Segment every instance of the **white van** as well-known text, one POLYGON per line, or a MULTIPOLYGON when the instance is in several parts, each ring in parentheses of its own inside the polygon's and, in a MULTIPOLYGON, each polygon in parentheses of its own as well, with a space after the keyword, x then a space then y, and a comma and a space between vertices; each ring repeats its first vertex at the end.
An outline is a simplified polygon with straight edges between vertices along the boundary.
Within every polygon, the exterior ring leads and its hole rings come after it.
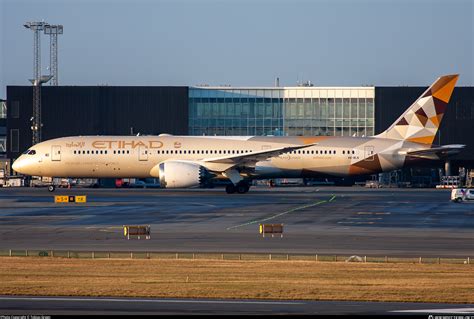
POLYGON ((458 202, 464 201, 467 200, 474 200, 474 189, 458 188, 454 188, 456 189, 452 189, 451 196, 451 201, 458 202))

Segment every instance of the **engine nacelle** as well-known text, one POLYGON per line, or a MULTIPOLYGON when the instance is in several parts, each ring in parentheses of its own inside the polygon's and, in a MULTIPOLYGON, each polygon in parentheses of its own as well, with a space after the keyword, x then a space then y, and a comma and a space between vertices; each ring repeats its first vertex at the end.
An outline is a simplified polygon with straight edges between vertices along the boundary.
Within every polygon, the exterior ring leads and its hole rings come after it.
POLYGON ((183 188, 201 186, 212 176, 207 169, 197 163, 184 161, 168 161, 157 164, 149 173, 154 177, 159 177, 161 187, 170 188, 183 188))

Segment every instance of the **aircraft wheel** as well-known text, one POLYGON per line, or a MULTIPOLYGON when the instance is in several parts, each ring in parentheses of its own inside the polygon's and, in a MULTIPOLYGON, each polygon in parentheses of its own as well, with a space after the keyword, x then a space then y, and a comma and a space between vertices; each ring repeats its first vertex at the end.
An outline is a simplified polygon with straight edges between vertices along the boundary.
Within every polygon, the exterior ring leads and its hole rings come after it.
POLYGON ((237 186, 237 192, 241 194, 248 192, 248 188, 247 185, 243 184, 241 184, 237 186))
POLYGON ((50 192, 54 192, 55 188, 56 188, 55 185, 49 185, 48 188, 49 193, 50 192))
POLYGON ((227 194, 231 194, 235 193, 236 189, 236 187, 232 184, 228 185, 226 187, 226 192, 227 194))
POLYGON ((241 193, 246 193, 248 192, 250 187, 249 183, 245 182, 241 182, 243 183, 239 183, 236 188, 237 188, 237 192, 243 194, 241 193))

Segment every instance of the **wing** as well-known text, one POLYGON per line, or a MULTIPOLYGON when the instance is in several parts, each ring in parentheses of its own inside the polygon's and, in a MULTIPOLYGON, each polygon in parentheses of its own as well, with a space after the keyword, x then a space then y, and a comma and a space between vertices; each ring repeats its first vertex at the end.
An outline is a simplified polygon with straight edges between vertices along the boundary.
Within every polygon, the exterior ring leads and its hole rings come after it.
POLYGON ((448 145, 432 148, 420 150, 405 152, 402 154, 412 157, 428 159, 440 159, 455 155, 459 153, 463 150, 466 145, 454 144, 452 145, 448 145))
POLYGON ((240 166, 248 166, 253 167, 257 162, 265 160, 272 157, 278 156, 285 153, 291 152, 295 150, 303 149, 317 145, 319 143, 308 144, 295 146, 289 146, 277 148, 268 149, 249 153, 232 155, 222 157, 214 158, 209 158, 201 160, 202 162, 212 164, 224 164, 229 167, 240 166))

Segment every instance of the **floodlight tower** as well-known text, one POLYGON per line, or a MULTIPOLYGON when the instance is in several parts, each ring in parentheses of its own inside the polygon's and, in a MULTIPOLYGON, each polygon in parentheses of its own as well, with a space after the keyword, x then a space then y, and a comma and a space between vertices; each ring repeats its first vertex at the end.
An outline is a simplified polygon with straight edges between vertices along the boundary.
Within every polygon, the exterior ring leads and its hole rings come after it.
POLYGON ((33 85, 33 102, 32 123, 31 127, 32 131, 32 145, 38 144, 41 140, 41 129, 42 125, 41 120, 41 84, 47 82, 46 78, 42 79, 41 74, 41 58, 40 31, 43 31, 46 24, 43 20, 42 22, 25 22, 24 27, 33 31, 34 33, 33 58, 34 62, 33 67, 34 68, 33 73, 34 78, 30 80, 33 85))
POLYGON ((50 36, 50 73, 52 76, 52 81, 49 83, 54 86, 58 86, 58 35, 63 33, 63 25, 50 25, 48 24, 44 26, 44 33, 50 36))

